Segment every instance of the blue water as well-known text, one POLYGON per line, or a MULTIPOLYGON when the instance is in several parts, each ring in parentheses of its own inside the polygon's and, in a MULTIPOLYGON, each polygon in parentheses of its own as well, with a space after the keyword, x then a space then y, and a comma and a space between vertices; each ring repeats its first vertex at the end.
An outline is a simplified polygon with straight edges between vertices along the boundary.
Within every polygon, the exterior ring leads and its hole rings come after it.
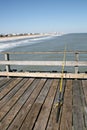
POLYGON ((21 51, 21 47, 24 47, 28 45, 29 46, 33 44, 39 43, 48 39, 51 39, 53 37, 51 36, 46 37, 48 36, 44 37, 46 36, 41 36, 43 37, 39 37, 27 38, 20 39, 10 40, 4 41, 0 41, 0 52, 5 51, 16 51, 15 48, 16 50, 19 46, 20 49, 17 51, 21 51))
POLYGON ((21 45, 15 49, 12 49, 12 51, 57 51, 64 50, 64 46, 66 45, 67 46, 67 50, 71 50, 76 51, 74 50, 82 51, 86 51, 87 49, 87 34, 66 34, 66 35, 54 37, 50 39, 44 40, 44 39, 38 42, 39 41, 33 41, 37 43, 32 45, 25 44, 27 45, 24 45, 24 47, 21 47, 21 45))
MULTIPOLYGON (((60 36, 39 38, 27 39, 7 41, 2 43, 1 41, 0 44, 1 46, 0 51, 2 51, 23 52, 38 51, 36 52, 41 51, 64 51, 65 46, 66 46, 66 50, 69 51, 87 51, 87 33, 79 33, 77 34, 67 34, 60 36)), ((55 54, 57 55, 20 55, 22 56, 16 55, 14 57, 14 55, 10 57, 10 59, 23 60, 61 60, 63 59, 63 55, 59 56, 61 55, 55 54)), ((52 70, 54 71, 59 70, 60 72, 61 68, 55 67, 36 67, 30 66, 32 67, 25 66, 27 67, 17 67, 17 69, 29 70, 33 71, 31 70, 37 71, 35 70, 40 71, 38 70, 44 71, 48 71, 52 70)), ((66 55, 67 60, 75 60, 73 56, 71 55, 66 55)), ((82 55, 80 58, 80 60, 87 60, 87 55, 82 55)), ((86 71, 87 68, 85 67, 84 67, 80 69, 86 71)), ((69 70, 70 71, 74 71, 74 68, 71 67, 69 70)), ((67 67, 66 68, 67 70, 67 67)))

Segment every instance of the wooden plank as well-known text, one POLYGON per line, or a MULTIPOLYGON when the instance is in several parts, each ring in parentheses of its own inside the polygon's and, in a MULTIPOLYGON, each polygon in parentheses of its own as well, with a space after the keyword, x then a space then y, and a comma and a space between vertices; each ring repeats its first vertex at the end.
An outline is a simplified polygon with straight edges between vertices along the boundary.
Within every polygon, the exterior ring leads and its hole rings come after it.
MULTIPOLYGON (((40 72, 42 73, 38 72, 34 73, 35 72, 0 72, 0 76, 7 76, 20 77, 35 77, 40 78, 38 77, 45 78, 61 78, 62 74, 60 73, 49 73, 51 72, 47 73, 43 72, 45 73, 40 72)), ((77 73, 79 74, 71 73, 63 73, 63 78, 68 78, 77 79, 75 78, 82 79, 87 79, 87 74, 83 73, 77 73)))
POLYGON ((56 121, 56 117, 57 109, 56 105, 58 101, 59 91, 59 83, 60 83, 58 79, 58 85, 56 86, 57 92, 56 90, 56 95, 54 101, 51 113, 50 114, 49 120, 48 123, 46 130, 58 130, 58 123, 56 121))
MULTIPOLYGON (((64 61, 0 61, 0 65, 28 65, 33 66, 31 65, 36 66, 62 66, 63 62, 64 61)), ((87 61, 65 61, 64 64, 66 66, 87 66, 87 61)))
MULTIPOLYGON (((19 55, 24 54, 36 54, 34 55, 39 54, 64 54, 64 51, 49 51, 45 52, 47 51, 39 52, 41 51, 37 52, 33 51, 35 52, 0 52, 0 54, 7 54, 5 53, 10 54, 21 54, 19 55)), ((74 53, 83 54, 87 54, 87 51, 66 51, 66 53, 71 54, 76 54, 74 53)))
POLYGON ((41 111, 35 124, 34 130, 45 130, 49 119, 50 114, 52 107, 56 92, 58 83, 58 79, 54 79, 54 80, 51 86, 50 90, 46 99, 42 107, 41 111))
POLYGON ((21 130, 22 130, 26 129, 27 130, 27 129, 32 130, 35 122, 37 118, 41 108, 48 93, 51 85, 52 81, 51 79, 48 79, 40 93, 32 107, 26 118, 23 123, 20 129, 21 130))
POLYGON ((14 79, 10 84, 9 83, 7 87, 5 87, 5 90, 4 88, 2 92, 1 90, 0 96, 0 100, 8 93, 10 92, 8 91, 12 91, 10 90, 14 88, 16 84, 19 84, 17 83, 21 81, 21 78, 16 78, 18 79, 14 79))
MULTIPOLYGON (((9 61, 10 59, 9 58, 9 54, 6 53, 5 56, 5 61, 9 61)), ((6 71, 9 72, 10 70, 10 65, 6 65, 6 71)))
MULTIPOLYGON (((17 93, 10 99, 12 100, 10 100, 6 103, 4 107, 1 108, 0 113, 0 120, 2 120, 9 111, 14 105, 18 100, 19 98, 20 100, 20 98, 27 89, 29 87, 29 83, 30 85, 32 83, 34 79, 28 79, 30 80, 26 81, 26 83, 22 85, 22 86, 18 92, 17 90, 17 93)), ((22 80, 21 83, 23 83, 22 80)))
POLYGON ((48 79, 44 87, 41 92, 36 101, 36 103, 41 103, 42 105, 44 101, 46 96, 47 95, 51 85, 53 81, 53 79, 48 79))
POLYGON ((9 126, 15 117, 16 115, 17 117, 17 114, 25 103, 35 88, 37 84, 38 84, 40 80, 38 78, 36 81, 35 79, 35 83, 34 81, 31 85, 27 84, 28 88, 27 89, 16 103, 9 112, 10 113, 6 113, 8 114, 2 119, 0 129, 2 130, 6 130, 9 126))
POLYGON ((0 101, 0 107, 3 109, 5 109, 1 107, 4 107, 4 104, 6 108, 6 105, 5 104, 9 102, 10 98, 12 101, 12 98, 21 87, 28 79, 27 78, 25 79, 21 79, 21 83, 20 81, 8 94, 0 101))
POLYGON ((84 94, 83 98, 84 102, 83 104, 84 108, 84 116, 85 126, 87 130, 87 80, 82 80, 83 90, 83 94, 84 94))
POLYGON ((87 80, 82 80, 83 88, 85 99, 87 105, 87 80))
POLYGON ((0 88, 8 81, 10 80, 6 78, 4 78, 0 80, 0 88))
MULTIPOLYGON (((55 98, 53 105, 53 106, 50 116, 47 127, 47 130, 58 130, 60 125, 61 118, 62 110, 62 106, 61 109, 59 119, 57 124, 56 120, 57 116, 57 111, 58 107, 57 107, 59 95, 59 91, 60 81, 57 88, 57 90, 55 98)), ((66 82, 67 81, 63 80, 63 91, 65 88, 66 82)), ((64 96, 63 93, 62 91, 62 96, 64 96)))
POLYGON ((12 79, 8 78, 10 79, 6 78, 2 78, 4 79, 0 81, 0 92, 3 90, 12 79))
POLYGON ((67 82, 64 96, 63 108, 62 113, 60 125, 60 130, 72 130, 72 81, 71 80, 67 80, 67 82))
MULTIPOLYGON (((19 113, 17 115, 13 122, 11 124, 9 128, 9 130, 16 130, 14 129, 18 130, 19 130, 19 129, 21 126, 24 120, 28 114, 33 104, 40 92, 43 87, 44 83, 45 83, 46 79, 41 79, 41 80, 34 90, 33 92, 27 101, 21 109, 19 113), (19 119, 20 119, 20 120, 19 121, 19 119)), ((29 124, 29 121, 28 122, 29 124)), ((26 127, 25 128, 26 130, 26 127)))
POLYGON ((84 130, 84 123, 83 112, 83 108, 82 104, 81 99, 80 84, 81 85, 79 80, 74 80, 73 83, 73 87, 72 85, 73 89, 73 126, 74 130, 84 130))

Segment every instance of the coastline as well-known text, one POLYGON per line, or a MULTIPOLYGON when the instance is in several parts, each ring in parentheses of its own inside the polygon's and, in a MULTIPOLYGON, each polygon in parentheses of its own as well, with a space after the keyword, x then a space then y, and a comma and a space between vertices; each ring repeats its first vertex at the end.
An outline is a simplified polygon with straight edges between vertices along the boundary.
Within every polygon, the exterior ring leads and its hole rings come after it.
POLYGON ((11 49, 16 47, 20 47, 18 46, 23 47, 20 45, 26 45, 26 44, 30 45, 34 43, 38 42, 39 39, 40 41, 46 39, 48 39, 59 35, 47 34, 31 34, 33 35, 29 35, 17 36, 12 36, 4 37, 0 37, 0 46, 1 44, 0 48, 0 52, 11 49))
POLYGON ((41 34, 37 35, 32 35, 20 36, 14 36, 4 37, 0 37, 0 42, 12 40, 15 40, 28 38, 36 38, 40 37, 51 36, 50 34, 41 34))

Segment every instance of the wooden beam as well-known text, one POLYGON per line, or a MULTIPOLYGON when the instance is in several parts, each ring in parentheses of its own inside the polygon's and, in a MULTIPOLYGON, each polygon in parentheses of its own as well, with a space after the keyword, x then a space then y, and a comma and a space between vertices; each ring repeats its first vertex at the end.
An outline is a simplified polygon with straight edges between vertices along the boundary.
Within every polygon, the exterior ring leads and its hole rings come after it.
MULTIPOLYGON (((60 73, 52 73, 48 72, 50 73, 35 72, 0 72, 0 76, 6 76, 19 77, 36 77, 49 78, 61 78, 62 74, 60 73)), ((77 79, 75 78, 80 79, 87 79, 87 74, 83 73, 76 73, 78 74, 72 73, 64 73, 63 76, 63 78, 68 78, 77 79)))
MULTIPOLYGON (((5 54, 5 61, 9 61, 9 54, 5 54)), ((10 70, 10 65, 6 65, 6 71, 9 72, 10 70)))
MULTIPOLYGON (((40 66, 62 66, 63 65, 63 61, 0 61, 0 65, 27 65, 40 66)), ((75 61, 68 61, 64 62, 65 66, 87 66, 87 61, 77 61, 79 62, 75 61)))
MULTIPOLYGON (((64 51, 51 51, 45 52, 47 51, 39 52, 41 51, 37 52, 0 52, 0 54, 7 54, 5 53, 12 54, 64 54, 64 51)), ((77 53, 80 54, 87 54, 87 51, 66 51, 66 53, 73 54, 77 53)))

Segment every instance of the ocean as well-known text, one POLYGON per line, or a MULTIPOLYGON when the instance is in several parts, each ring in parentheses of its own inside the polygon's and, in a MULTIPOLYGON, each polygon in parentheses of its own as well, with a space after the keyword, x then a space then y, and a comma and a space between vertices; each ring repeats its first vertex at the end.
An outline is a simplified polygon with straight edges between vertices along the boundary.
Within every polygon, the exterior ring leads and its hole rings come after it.
MULTIPOLYGON (((45 52, 52 51, 64 51, 65 45, 66 47, 66 51, 87 51, 87 33, 75 33, 71 34, 65 34, 61 36, 54 36, 44 37, 32 38, 28 38, 16 40, 4 41, 0 41, 0 52, 32 52, 40 52, 47 51, 45 52)), ((35 55, 14 55, 10 56, 10 59, 15 60, 53 60, 51 61, 63 60, 63 55, 55 54, 47 55, 43 55, 39 54, 37 55, 33 54, 35 55)), ((61 67, 50 67, 42 66, 44 67, 39 66, 35 67, 36 66, 11 66, 12 70, 14 68, 20 71, 20 70, 27 71, 61 71, 61 67)), ((75 57, 73 55, 67 54, 66 56, 66 60, 75 60, 75 57)), ((68 71, 72 72, 74 71, 74 67, 65 67, 65 70, 68 71)), ((85 54, 80 57, 80 60, 87 61, 87 54, 86 56, 85 54)), ((81 70, 79 71, 87 71, 87 67, 83 67, 79 69, 81 70)), ((3 59, 3 56, 0 56, 0 59, 3 59)), ((3 69, 2 65, 1 67, 1 71, 3 69)))

